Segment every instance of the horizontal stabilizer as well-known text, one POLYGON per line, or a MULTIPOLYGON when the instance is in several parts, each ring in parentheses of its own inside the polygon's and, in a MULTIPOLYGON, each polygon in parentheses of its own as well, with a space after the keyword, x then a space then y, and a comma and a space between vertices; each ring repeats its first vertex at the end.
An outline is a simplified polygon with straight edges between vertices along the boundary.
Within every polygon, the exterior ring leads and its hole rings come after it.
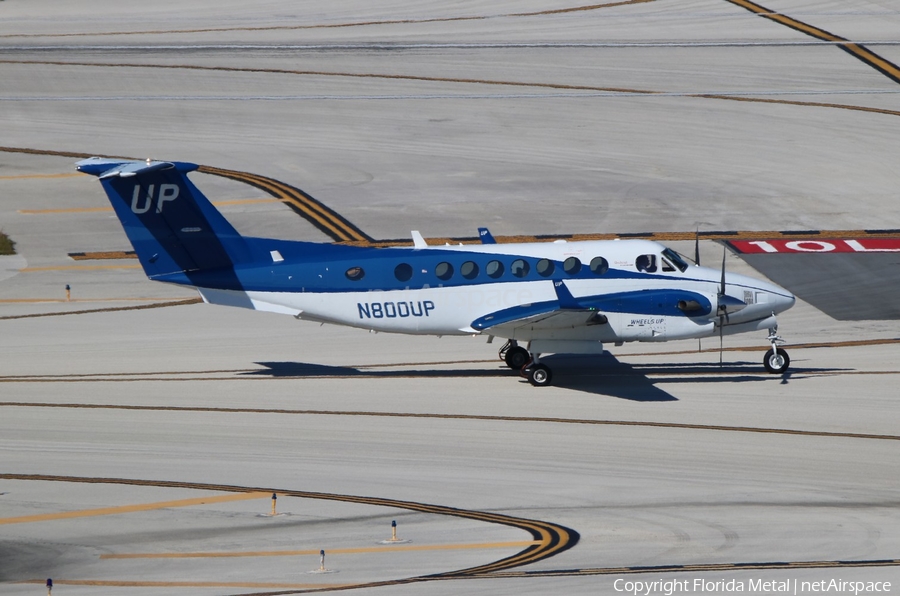
POLYGON ((97 176, 102 180, 113 177, 119 177, 126 178, 162 170, 176 169, 182 173, 186 173, 197 169, 197 165, 180 162, 153 161, 149 159, 145 161, 126 160, 120 159, 91 157, 76 163, 76 169, 81 172, 97 176))

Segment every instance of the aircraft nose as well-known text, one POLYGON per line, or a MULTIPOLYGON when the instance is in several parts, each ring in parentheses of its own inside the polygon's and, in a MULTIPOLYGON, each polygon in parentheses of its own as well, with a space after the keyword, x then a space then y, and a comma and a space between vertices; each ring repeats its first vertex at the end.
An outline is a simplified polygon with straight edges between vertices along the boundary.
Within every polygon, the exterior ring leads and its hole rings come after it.
POLYGON ((771 303, 774 312, 779 313, 787 310, 794 306, 796 298, 791 292, 781 287, 774 284, 769 284, 767 290, 769 302, 771 303))

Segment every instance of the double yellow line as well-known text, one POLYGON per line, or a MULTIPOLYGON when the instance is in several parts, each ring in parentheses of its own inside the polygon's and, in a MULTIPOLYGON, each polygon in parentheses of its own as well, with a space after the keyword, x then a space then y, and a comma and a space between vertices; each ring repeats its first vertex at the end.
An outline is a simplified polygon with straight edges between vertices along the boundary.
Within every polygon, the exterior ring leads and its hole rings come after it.
POLYGON ((873 52, 864 46, 793 18, 766 8, 749 0, 725 0, 731 3, 741 7, 762 17, 773 21, 820 40, 837 43, 839 48, 877 70, 895 82, 900 83, 900 67, 873 52))
MULTIPOLYGON (((402 583, 440 579, 452 579, 511 569, 546 559, 575 546, 580 538, 577 532, 553 523, 485 512, 407 501, 370 497, 269 488, 260 488, 212 484, 134 479, 15 474, 2 473, 0 479, 34 481, 129 485, 214 491, 241 495, 238 499, 244 498, 251 499, 264 495, 275 493, 279 495, 387 507, 437 515, 450 516, 503 525, 528 531, 534 539, 523 543, 529 545, 517 554, 485 565, 426 576, 372 583, 367 585, 394 585, 402 583)), ((207 500, 229 498, 225 497, 206 497, 207 500)))
POLYGON ((208 166, 200 166, 198 172, 215 175, 239 181, 255 187, 283 201, 302 217, 337 242, 356 242, 366 244, 373 242, 372 238, 334 211, 301 190, 285 183, 260 175, 208 166))

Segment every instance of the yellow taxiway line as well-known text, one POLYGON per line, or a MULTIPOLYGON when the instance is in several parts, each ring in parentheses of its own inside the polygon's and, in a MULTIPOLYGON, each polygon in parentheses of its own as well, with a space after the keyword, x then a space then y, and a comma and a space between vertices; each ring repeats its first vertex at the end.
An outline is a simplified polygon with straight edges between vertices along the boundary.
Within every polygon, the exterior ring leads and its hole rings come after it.
POLYGON ((95 509, 43 514, 10 518, 0 518, 0 525, 5 525, 21 523, 28 523, 87 517, 112 515, 169 508, 173 508, 236 501, 269 498, 270 493, 254 492, 213 496, 178 500, 95 509))
MULTIPOLYGON (((380 546, 326 549, 329 554, 354 554, 377 553, 400 551, 428 551, 509 548, 520 548, 539 545, 541 541, 510 541, 510 542, 428 545, 394 544, 387 543, 380 546)), ((257 557, 319 555, 320 549, 302 550, 224 552, 168 553, 142 553, 108 554, 101 555, 99 559, 147 559, 202 558, 257 557)))

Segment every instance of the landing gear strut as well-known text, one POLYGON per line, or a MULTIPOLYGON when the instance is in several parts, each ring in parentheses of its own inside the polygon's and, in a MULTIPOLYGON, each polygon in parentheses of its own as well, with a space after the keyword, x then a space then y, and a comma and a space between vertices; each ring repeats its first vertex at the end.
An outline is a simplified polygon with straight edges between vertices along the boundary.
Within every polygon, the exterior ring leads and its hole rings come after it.
POLYGON ((550 385, 552 380, 552 372, 549 367, 539 362, 539 354, 530 354, 528 350, 518 345, 517 340, 510 340, 499 350, 499 356, 511 369, 520 371, 522 376, 526 377, 533 386, 541 387, 550 385))
POLYGON ((777 326, 769 330, 769 335, 767 339, 772 346, 765 354, 763 361, 766 371, 772 374, 782 374, 788 370, 790 363, 790 359, 787 352, 777 345, 785 342, 781 337, 777 336, 777 326))

